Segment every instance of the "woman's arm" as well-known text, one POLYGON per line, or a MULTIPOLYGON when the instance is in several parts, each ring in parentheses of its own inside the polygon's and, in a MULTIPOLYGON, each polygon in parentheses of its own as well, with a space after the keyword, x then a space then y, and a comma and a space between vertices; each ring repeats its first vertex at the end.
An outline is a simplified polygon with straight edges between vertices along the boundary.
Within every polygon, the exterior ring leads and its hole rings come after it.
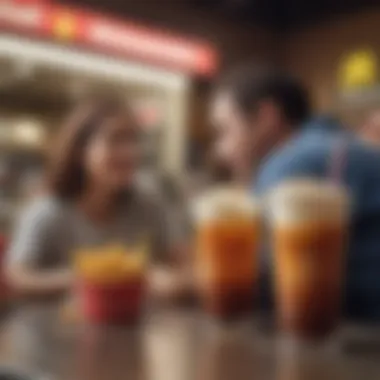
POLYGON ((193 270, 191 248, 189 244, 190 230, 188 217, 184 203, 181 199, 176 202, 171 199, 167 199, 164 197, 150 198, 149 206, 151 227, 150 244, 151 252, 153 260, 153 265, 150 271, 149 282, 150 291, 152 296, 160 301, 171 302, 179 302, 186 301, 194 296, 194 289, 193 270))
POLYGON ((172 303, 180 303, 193 301, 196 295, 196 291, 194 271, 194 266, 192 261, 192 257, 190 253, 191 249, 188 244, 184 244, 172 246, 168 244, 165 257, 154 263, 150 271, 149 282, 149 289, 152 296, 156 299, 160 301, 172 303))
POLYGON ((62 222, 62 211, 52 199, 40 199, 32 204, 22 215, 15 229, 6 260, 6 278, 16 295, 31 296, 47 296, 54 295, 68 289, 71 283, 71 272, 67 269, 63 269, 64 259, 67 255, 65 251, 65 231, 67 223, 62 222))
POLYGON ((11 289, 15 296, 28 297, 53 296, 58 295, 67 291, 71 288, 73 280, 72 272, 66 269, 56 269, 49 271, 37 270, 33 270, 26 268, 21 265, 9 265, 6 271, 6 279, 11 288, 11 289))

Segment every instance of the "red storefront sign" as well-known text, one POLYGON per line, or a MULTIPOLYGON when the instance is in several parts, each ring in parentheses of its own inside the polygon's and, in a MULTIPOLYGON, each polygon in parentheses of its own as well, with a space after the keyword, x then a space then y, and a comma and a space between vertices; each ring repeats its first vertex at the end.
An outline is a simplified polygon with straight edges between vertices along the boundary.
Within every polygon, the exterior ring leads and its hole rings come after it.
POLYGON ((94 13, 67 7, 46 1, 30 0, 0 0, 0 30, 9 31, 57 41, 62 43, 77 45, 104 52, 168 67, 191 74, 204 75, 209 76, 215 73, 218 63, 216 51, 210 45, 164 32, 158 31, 129 22, 120 21, 105 17, 94 13))

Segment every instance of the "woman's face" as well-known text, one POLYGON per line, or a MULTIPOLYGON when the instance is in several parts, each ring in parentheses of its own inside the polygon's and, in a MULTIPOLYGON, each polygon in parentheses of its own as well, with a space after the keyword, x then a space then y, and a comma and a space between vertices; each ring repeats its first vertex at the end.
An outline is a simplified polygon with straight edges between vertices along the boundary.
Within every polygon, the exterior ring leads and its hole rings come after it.
POLYGON ((140 159, 141 151, 139 129, 129 121, 127 116, 123 115, 116 115, 108 117, 104 120, 96 132, 90 139, 84 153, 84 164, 87 177, 94 185, 106 188, 112 191, 119 191, 129 187, 133 181, 134 175, 140 159))

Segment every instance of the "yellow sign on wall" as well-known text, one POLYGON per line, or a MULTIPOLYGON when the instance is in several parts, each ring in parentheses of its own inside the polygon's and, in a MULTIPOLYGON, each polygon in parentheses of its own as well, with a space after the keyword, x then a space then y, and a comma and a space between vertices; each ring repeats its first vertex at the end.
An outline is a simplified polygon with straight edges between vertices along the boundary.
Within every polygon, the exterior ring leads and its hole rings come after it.
POLYGON ((378 80, 378 64, 376 55, 372 50, 364 49, 351 53, 344 58, 340 67, 339 77, 340 87, 344 90, 351 90, 374 86, 378 80))
POLYGON ((74 16, 67 12, 63 12, 61 13, 57 13, 54 21, 53 30, 56 37, 63 40, 69 40, 74 37, 76 30, 76 20, 74 16))

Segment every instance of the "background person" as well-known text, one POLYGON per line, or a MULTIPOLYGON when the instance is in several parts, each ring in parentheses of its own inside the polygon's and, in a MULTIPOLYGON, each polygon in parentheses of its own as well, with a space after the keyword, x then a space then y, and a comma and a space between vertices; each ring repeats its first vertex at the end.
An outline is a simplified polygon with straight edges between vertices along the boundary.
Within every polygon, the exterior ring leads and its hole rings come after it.
POLYGON ((46 194, 34 202, 22 216, 14 235, 9 254, 7 274, 14 289, 22 294, 33 295, 42 295, 55 294, 69 289, 73 282, 73 275, 69 264, 73 253, 83 248, 104 246, 110 244, 121 244, 127 246, 148 238, 154 262, 161 264, 152 276, 153 287, 160 289, 164 292, 176 294, 181 288, 181 284, 177 280, 182 277, 166 265, 175 261, 176 254, 175 239, 172 235, 164 207, 152 196, 147 196, 137 185, 136 174, 141 158, 140 131, 131 112, 125 104, 114 99, 97 99, 86 102, 75 109, 62 129, 57 141, 48 174, 46 194))
MULTIPOLYGON (((285 73, 274 70, 257 70, 249 66, 244 68, 239 68, 221 81, 215 92, 212 107, 212 119, 217 131, 216 149, 220 157, 239 173, 244 173, 251 181, 252 190, 264 195, 272 188, 287 179, 296 177, 327 178, 335 176, 347 186, 353 198, 353 209, 348 261, 348 270, 346 304, 347 315, 353 319, 380 320, 380 170, 380 155, 376 150, 370 149, 363 143, 353 138, 331 119, 311 119, 311 110, 307 92, 299 82, 285 73), (338 167, 333 169, 332 158, 343 145, 338 167)), ((269 257, 265 254, 263 268, 266 275, 272 269, 269 257)))

